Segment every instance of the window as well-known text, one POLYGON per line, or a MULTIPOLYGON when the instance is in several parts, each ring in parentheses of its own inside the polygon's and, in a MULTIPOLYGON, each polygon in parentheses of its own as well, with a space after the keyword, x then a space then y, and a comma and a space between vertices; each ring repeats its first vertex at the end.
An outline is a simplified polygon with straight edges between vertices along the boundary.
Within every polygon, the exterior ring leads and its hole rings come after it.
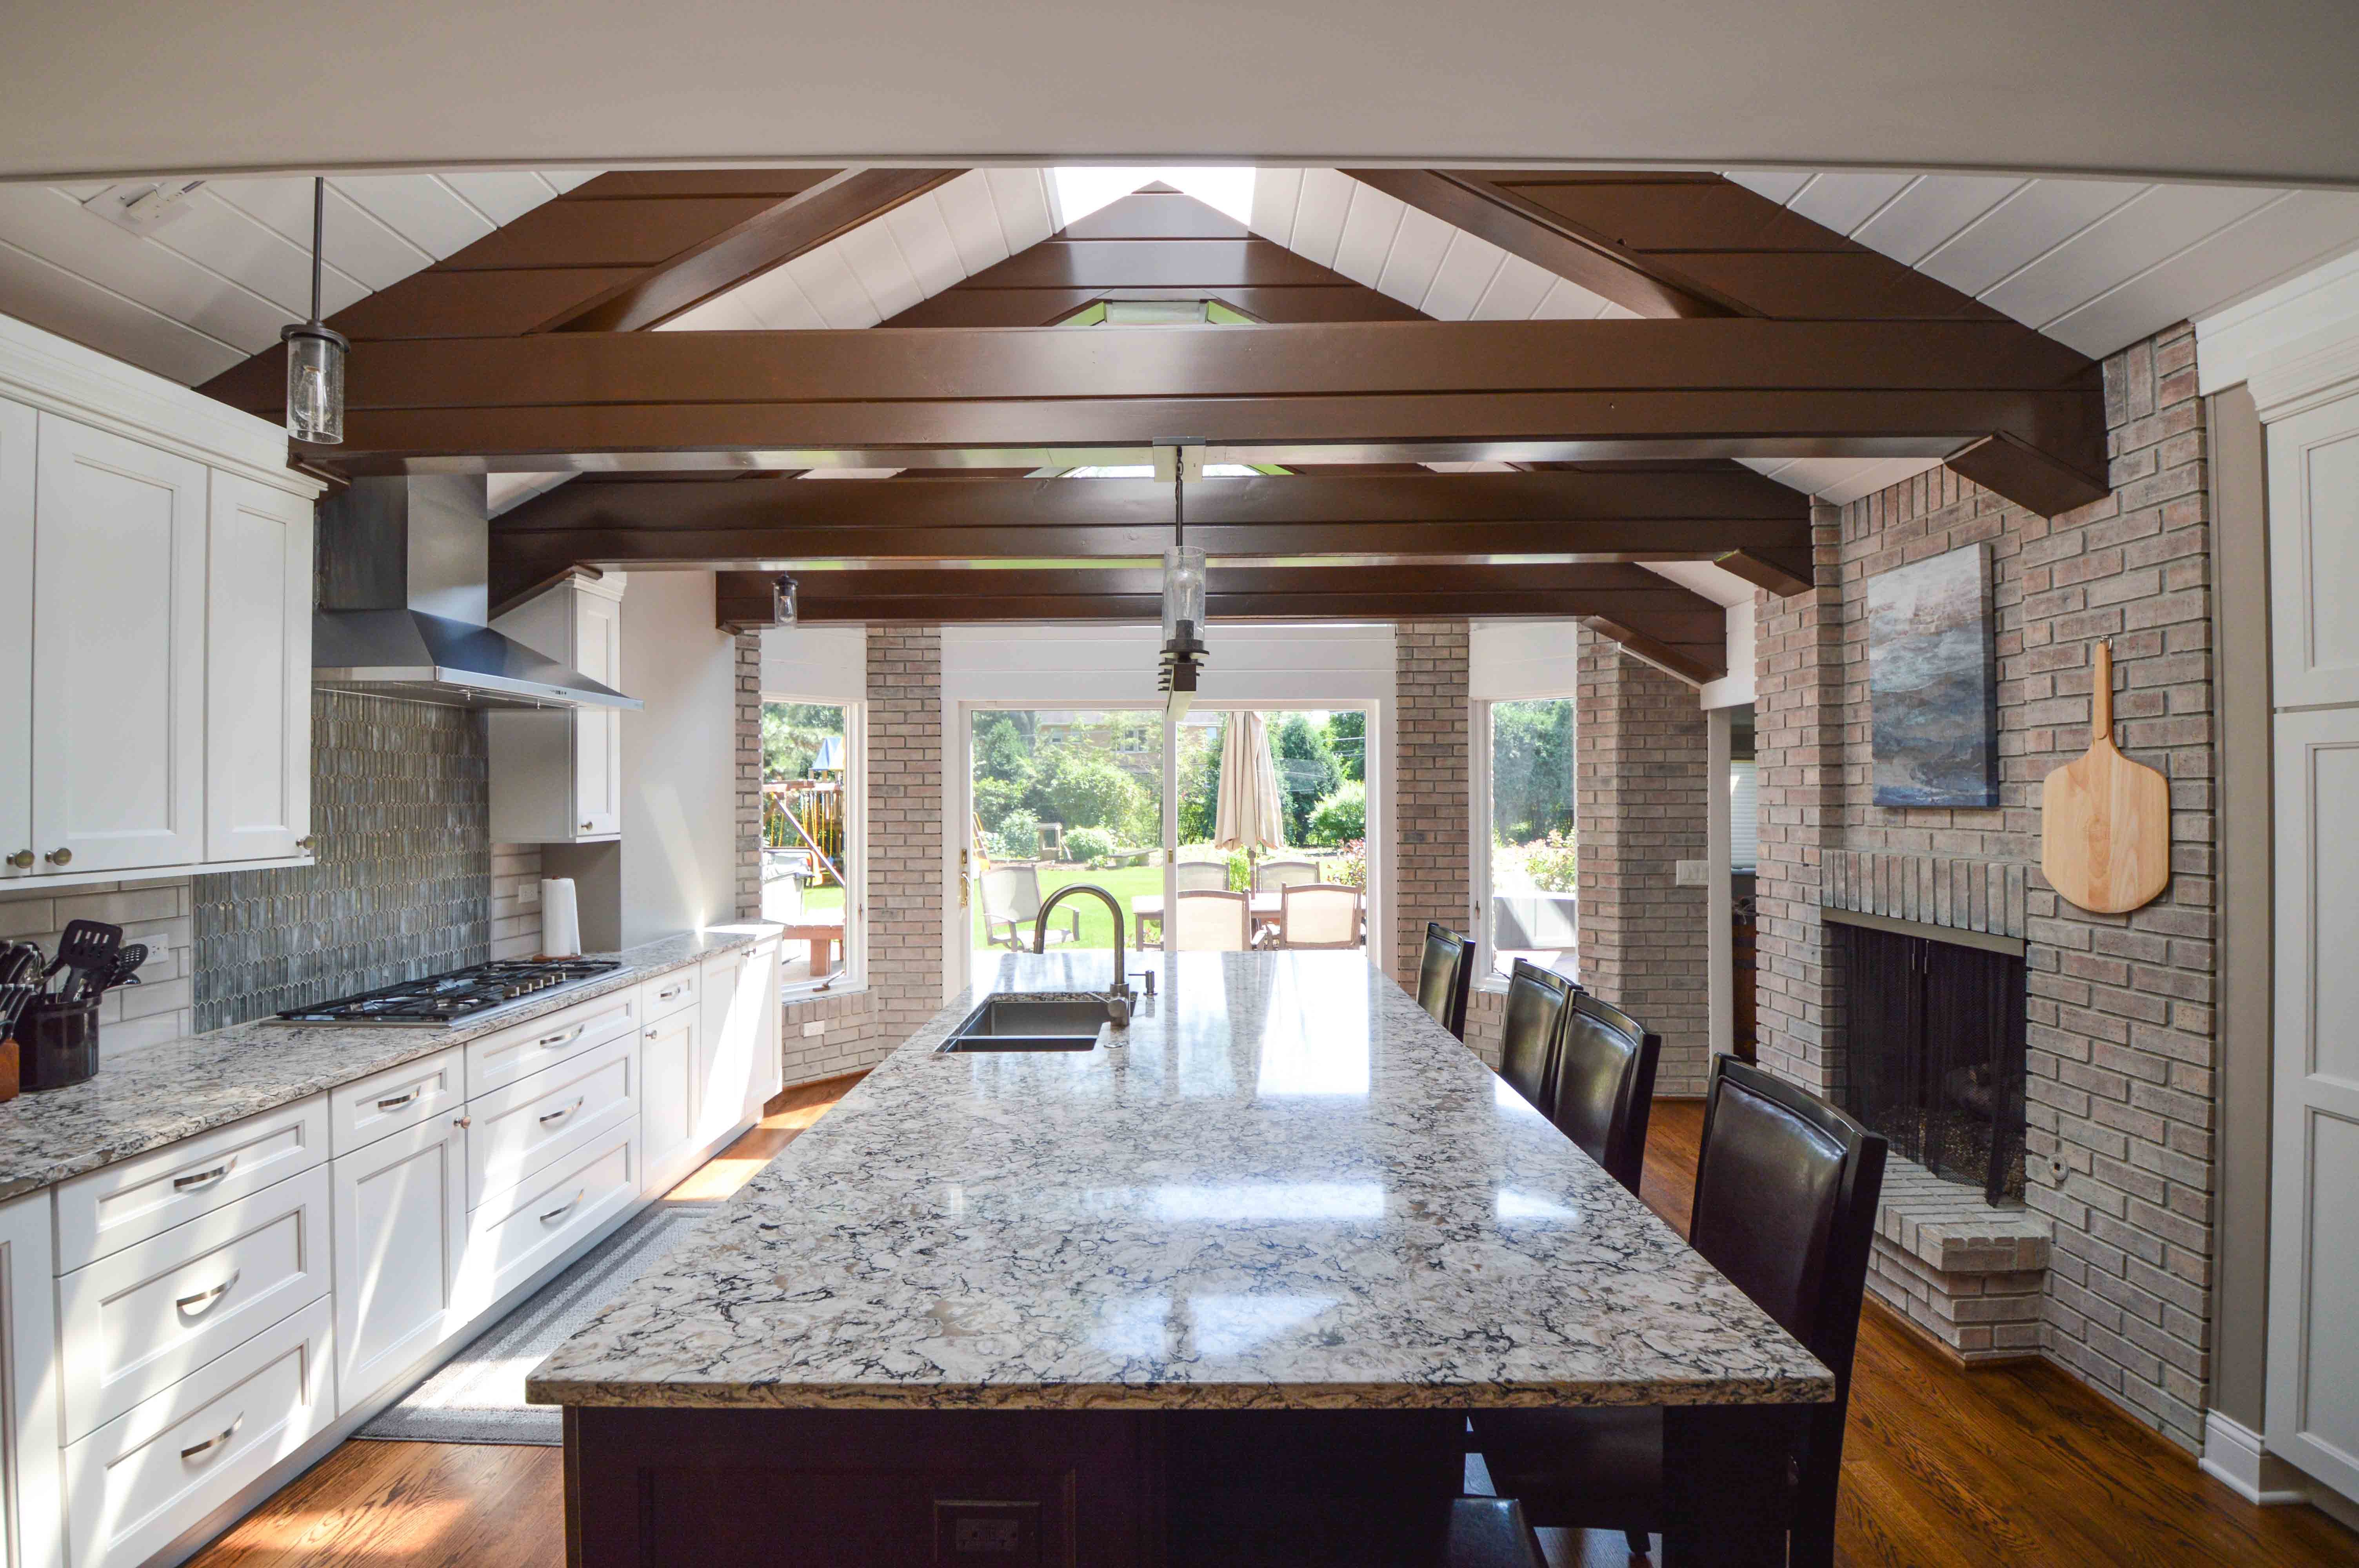
POLYGON ((859 943, 859 902, 849 891, 859 884, 858 860, 861 817, 857 708, 766 697, 762 710, 762 917, 786 926, 782 983, 822 987, 839 982, 852 972, 859 943))
POLYGON ((1479 794, 1484 820, 1477 837, 1482 934, 1494 972, 1505 974, 1517 957, 1571 975, 1574 970, 1577 925, 1575 816, 1575 704, 1570 697, 1492 702, 1482 706, 1479 794))

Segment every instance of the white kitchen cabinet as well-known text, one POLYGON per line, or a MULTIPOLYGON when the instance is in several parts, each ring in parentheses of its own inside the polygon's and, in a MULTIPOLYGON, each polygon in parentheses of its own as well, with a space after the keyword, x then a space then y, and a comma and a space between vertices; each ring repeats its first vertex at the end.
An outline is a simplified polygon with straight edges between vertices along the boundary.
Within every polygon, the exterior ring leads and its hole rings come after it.
POLYGON ((640 1125, 647 1193, 655 1194, 669 1187, 693 1169, 702 1147, 697 1137, 701 1106, 700 1049, 701 1012, 694 1007, 668 1013, 642 1030, 640 1125))
MULTIPOLYGON (((622 807, 621 713, 609 708, 548 712, 493 714, 490 719, 491 832, 495 842, 531 843, 604 841, 620 837, 622 807)), ((598 578, 575 576, 493 621, 493 628, 608 687, 621 689, 621 601, 627 580, 621 573, 598 578)))
POLYGON ((706 1146, 732 1133, 743 1123, 754 1087, 760 1011, 753 991, 758 968, 748 951, 739 950, 705 960, 700 970, 702 993, 699 1080, 700 1086, 696 1141, 706 1146))
POLYGON ((0 1428, 0 1555, 7 1568, 58 1568, 62 1562, 60 1381, 57 1374, 50 1205, 47 1191, 0 1204, 0 1400, 6 1417, 0 1428))
POLYGON ((30 702, 32 687, 33 529, 38 418, 31 407, 0 400, 0 887, 13 880, 30 877, 38 861, 32 846, 30 702))
POLYGON ((75 886, 147 873, 304 863, 309 826, 312 500, 321 484, 288 469, 283 429, 5 316, 0 318, 0 881, 75 886))
POLYGON ((225 861, 288 858, 311 849, 310 812, 313 508, 308 501, 230 472, 212 472, 207 550, 205 684, 205 860, 225 861))
POLYGON ((207 469, 190 459, 46 413, 39 419, 36 476, 32 687, 32 837, 38 873, 105 871, 194 864, 204 858, 204 692, 207 469))
POLYGON ((466 1323, 456 1298, 467 1239, 467 1118, 454 1110, 388 1136, 332 1160, 333 1270, 340 1414, 360 1405, 466 1323))
POLYGON ((754 1057, 745 1110, 745 1119, 756 1121, 764 1116, 768 1101, 778 1093, 783 1085, 782 1022, 778 968, 780 943, 773 938, 756 944, 741 970, 741 992, 754 1017, 754 1057))

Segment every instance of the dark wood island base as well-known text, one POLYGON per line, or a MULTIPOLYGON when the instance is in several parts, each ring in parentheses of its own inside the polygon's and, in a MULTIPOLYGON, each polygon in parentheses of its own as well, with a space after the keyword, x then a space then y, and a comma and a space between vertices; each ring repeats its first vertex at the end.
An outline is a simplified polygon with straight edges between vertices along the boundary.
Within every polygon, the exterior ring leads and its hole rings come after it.
MULTIPOLYGON (((571 1568, 707 1568, 723 1563, 771 1568, 1436 1568, 1447 1504, 1462 1491, 1466 1440, 1462 1411, 875 1411, 587 1407, 565 1409, 568 1556, 571 1568)), ((1671 1563, 1783 1563, 1784 1461, 1799 1407, 1753 1406, 1670 1410, 1666 1426, 1690 1517, 1705 1527, 1666 1542, 1671 1563)))

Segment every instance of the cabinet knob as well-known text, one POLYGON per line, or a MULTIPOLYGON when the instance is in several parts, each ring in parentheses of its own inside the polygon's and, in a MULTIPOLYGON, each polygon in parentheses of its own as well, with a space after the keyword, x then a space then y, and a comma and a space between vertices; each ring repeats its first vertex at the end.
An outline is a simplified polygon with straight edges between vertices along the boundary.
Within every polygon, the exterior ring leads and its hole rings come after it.
POLYGON ((316 846, 316 837, 308 835, 298 839, 295 846, 299 849, 308 852, 313 850, 316 846))
POLYGON ((587 832, 593 830, 593 825, 592 821, 585 820, 580 824, 580 830, 587 832))
POLYGON ((464 1129, 472 1126, 472 1118, 463 1115, 453 1119, 453 1125, 464 1129))
POLYGON ((31 849, 25 849, 12 854, 6 858, 6 865, 20 871, 29 869, 36 863, 36 854, 31 849))
POLYGON ((69 864, 72 859, 72 853, 70 849, 60 848, 47 854, 44 858, 49 863, 61 867, 69 864))

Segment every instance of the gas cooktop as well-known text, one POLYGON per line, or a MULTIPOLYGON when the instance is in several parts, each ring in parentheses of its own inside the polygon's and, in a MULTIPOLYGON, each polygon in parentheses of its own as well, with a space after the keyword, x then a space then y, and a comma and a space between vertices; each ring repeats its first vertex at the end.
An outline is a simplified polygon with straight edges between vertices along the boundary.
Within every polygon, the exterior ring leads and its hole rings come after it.
POLYGON ((496 961, 442 975, 408 981, 312 1007, 278 1013, 275 1022, 290 1024, 360 1026, 436 1027, 478 1020, 507 1007, 591 982, 620 968, 619 960, 574 957, 496 961))

